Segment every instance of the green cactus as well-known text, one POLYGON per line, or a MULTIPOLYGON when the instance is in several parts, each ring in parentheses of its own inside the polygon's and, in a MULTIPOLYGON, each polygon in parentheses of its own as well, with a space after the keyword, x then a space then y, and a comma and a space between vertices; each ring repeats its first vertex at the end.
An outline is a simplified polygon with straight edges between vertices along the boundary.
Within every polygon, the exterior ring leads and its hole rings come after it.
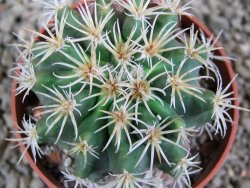
POLYGON ((160 0, 153 3, 149 0, 99 0, 94 3, 84 3, 75 10, 65 6, 59 9, 60 1, 53 1, 49 19, 53 18, 52 27, 44 25, 45 33, 28 30, 38 39, 18 45, 23 51, 20 56, 23 61, 14 68, 12 76, 17 82, 16 95, 25 92, 24 100, 31 90, 36 93, 42 106, 34 108, 40 110, 41 119, 34 121, 23 119, 23 128, 19 131, 27 136, 23 139, 9 139, 16 141, 24 141, 28 148, 31 147, 35 162, 37 153, 41 158, 42 152, 39 144, 54 144, 65 150, 74 158, 74 175, 67 170, 63 173, 68 180, 75 181, 76 185, 96 185, 106 176, 111 174, 111 181, 106 183, 105 187, 122 187, 131 188, 146 185, 157 187, 163 182, 154 180, 153 172, 157 168, 174 177, 173 187, 191 185, 189 175, 201 170, 197 162, 192 161, 196 156, 188 158, 190 154, 189 136, 206 126, 210 126, 211 132, 225 136, 226 130, 226 121, 233 121, 227 111, 230 107, 245 110, 230 103, 235 99, 230 98, 231 93, 226 93, 232 82, 223 90, 221 76, 212 60, 217 58, 212 53, 217 50, 212 39, 207 39, 203 32, 196 32, 193 27, 183 30, 179 28, 180 16, 184 15, 191 16, 186 11, 190 8, 188 4, 182 7, 177 0, 160 0), (211 79, 218 83, 218 89, 216 93, 200 86, 200 79, 211 79), (213 79, 209 74, 200 76, 200 70, 205 68, 217 75, 213 79), (150 176, 144 176, 148 171, 150 176))

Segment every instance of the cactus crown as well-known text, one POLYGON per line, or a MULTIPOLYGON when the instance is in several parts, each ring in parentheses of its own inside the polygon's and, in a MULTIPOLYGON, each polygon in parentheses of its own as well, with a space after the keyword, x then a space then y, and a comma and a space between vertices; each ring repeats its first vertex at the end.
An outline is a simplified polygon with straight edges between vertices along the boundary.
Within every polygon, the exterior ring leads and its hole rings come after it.
POLYGON ((76 186, 83 186, 124 187, 129 188, 147 185, 153 187, 166 186, 160 177, 154 177, 155 170, 159 169, 173 177, 172 187, 191 186, 190 175, 201 170, 199 162, 193 161, 197 155, 192 157, 190 151, 189 137, 208 125, 211 132, 225 136, 228 122, 233 122, 228 110, 232 108, 246 110, 233 105, 234 98, 229 97, 233 94, 227 92, 233 81, 223 88, 219 71, 213 62, 216 58, 222 60, 228 57, 215 57, 214 52, 219 49, 211 38, 207 38, 201 31, 196 32, 193 27, 184 30, 179 27, 179 22, 182 15, 191 16, 187 11, 190 7, 190 2, 182 7, 179 0, 162 0, 154 2, 147 0, 98 0, 92 3, 83 2, 76 11, 68 7, 66 1, 55 0, 43 2, 46 7, 44 16, 48 18, 43 25, 44 29, 42 33, 27 29, 31 34, 31 42, 21 39, 22 43, 15 45, 21 53, 17 67, 11 70, 11 75, 17 82, 16 94, 24 93, 24 101, 31 90, 38 96, 41 105, 33 110, 39 112, 39 118, 23 120, 23 128, 16 132, 25 134, 22 138, 9 140, 25 142, 27 149, 31 148, 35 162, 37 154, 40 158, 43 153, 41 148, 42 144, 55 144, 62 150, 68 150, 67 154, 74 159, 73 174, 68 171, 62 172, 67 181, 74 181, 76 186), (206 80, 211 79, 219 86, 215 93, 199 84, 202 79, 206 80), (108 183, 101 180, 106 176, 110 176, 108 183), (205 76, 200 74, 201 69, 207 69, 205 76))

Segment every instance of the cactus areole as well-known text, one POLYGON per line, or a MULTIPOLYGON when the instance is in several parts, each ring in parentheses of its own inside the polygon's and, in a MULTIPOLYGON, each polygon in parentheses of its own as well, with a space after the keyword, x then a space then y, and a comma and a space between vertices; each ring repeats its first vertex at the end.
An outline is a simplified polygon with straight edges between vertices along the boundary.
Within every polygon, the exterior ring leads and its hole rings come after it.
POLYGON ((21 44, 16 45, 20 54, 17 66, 10 71, 13 79, 12 106, 14 122, 17 124, 16 137, 8 140, 20 142, 24 152, 19 161, 26 155, 32 167, 49 187, 62 187, 41 163, 45 155, 43 145, 55 145, 73 160, 73 164, 68 168, 60 170, 65 179, 65 183, 71 182, 76 187, 132 188, 137 187, 204 187, 222 165, 232 145, 237 129, 239 110, 247 110, 238 106, 238 93, 234 73, 232 69, 230 59, 218 43, 218 39, 208 29, 189 13, 190 3, 182 6, 179 0, 159 0, 151 2, 150 0, 98 0, 94 2, 83 2, 72 8, 68 7, 66 0, 43 1, 45 7, 43 31, 39 32, 27 29, 31 34, 31 41, 21 40, 21 44), (191 137, 196 136, 203 130, 207 130, 210 136, 215 135, 223 138, 216 146, 216 150, 204 167, 199 159, 199 153, 192 153, 191 137), (32 113, 27 113, 27 107, 31 102, 31 93, 39 98, 39 104, 32 109, 32 113), (158 171, 169 175, 169 179, 156 175, 158 171), (199 179, 191 180, 196 173, 200 173, 199 179), (206 86, 210 83, 215 87, 206 86))

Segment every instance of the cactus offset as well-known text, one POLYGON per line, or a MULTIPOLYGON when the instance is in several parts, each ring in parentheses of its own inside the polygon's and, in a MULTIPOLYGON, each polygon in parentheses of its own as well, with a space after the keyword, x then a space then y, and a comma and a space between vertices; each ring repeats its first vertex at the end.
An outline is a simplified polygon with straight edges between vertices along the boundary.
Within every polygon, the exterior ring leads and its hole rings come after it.
POLYGON ((12 69, 11 77, 17 81, 16 95, 24 92, 24 101, 31 90, 38 96, 41 106, 34 108, 40 111, 40 119, 23 119, 23 128, 16 132, 25 134, 23 138, 8 140, 25 142, 27 149, 31 147, 33 156, 36 162, 36 156, 42 157, 41 144, 54 144, 63 150, 67 150, 69 155, 74 159, 74 172, 69 172, 67 168, 63 173, 67 181, 74 181, 76 186, 96 187, 123 187, 128 188, 146 186, 158 187, 165 184, 159 177, 155 178, 153 173, 157 168, 174 177, 173 187, 191 186, 191 181, 189 176, 201 170, 199 162, 193 161, 197 155, 190 157, 189 137, 205 127, 209 127, 211 132, 225 136, 228 121, 232 123, 232 119, 228 113, 228 109, 248 110, 231 104, 235 99, 230 97, 233 93, 226 93, 233 81, 223 90, 220 72, 212 60, 217 59, 227 59, 227 57, 219 57, 213 54, 218 49, 212 39, 207 39, 201 31, 195 32, 193 27, 183 30, 179 26, 179 22, 182 15, 193 16, 186 11, 190 8, 190 3, 180 7, 180 0, 158 0, 153 3, 149 0, 100 0, 90 3, 83 3, 77 10, 73 10, 68 7, 66 1, 52 0, 44 3, 48 12, 43 15, 46 19, 43 25, 46 33, 41 33, 27 29, 32 35, 30 42, 22 39, 22 43, 15 45, 21 53, 17 67, 12 69), (218 84, 218 91, 214 92, 202 87, 200 83, 202 79, 211 79, 218 84), (106 176, 110 176, 110 181, 103 183, 102 179, 106 176), (200 75, 200 69, 206 69, 206 75, 200 75), (213 79, 210 75, 209 71, 216 75, 213 79), (40 40, 33 40, 36 36, 40 40))

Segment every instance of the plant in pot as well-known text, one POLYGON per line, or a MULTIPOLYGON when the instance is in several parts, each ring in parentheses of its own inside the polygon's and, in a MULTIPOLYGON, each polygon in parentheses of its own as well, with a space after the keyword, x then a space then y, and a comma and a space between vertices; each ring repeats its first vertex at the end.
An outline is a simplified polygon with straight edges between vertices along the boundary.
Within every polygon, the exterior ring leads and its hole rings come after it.
POLYGON ((59 152, 68 155, 74 162, 61 172, 67 182, 72 182, 74 187, 127 187, 203 187, 215 173, 220 165, 214 163, 223 161, 231 146, 237 126, 232 129, 229 125, 237 122, 238 110, 248 110, 238 107, 235 78, 228 58, 217 42, 218 38, 214 38, 204 26, 199 24, 188 11, 190 3, 180 7, 180 0, 162 0, 158 1, 142 0, 98 0, 94 2, 84 1, 73 9, 66 7, 66 1, 53 0, 45 4, 49 12, 45 13, 47 19, 40 32, 27 29, 32 35, 31 41, 22 40, 21 44, 16 45, 20 53, 17 66, 11 70, 11 75, 14 79, 13 104, 13 113, 18 130, 12 132, 17 134, 17 138, 12 138, 8 140, 20 142, 24 150, 20 161, 26 153, 34 169, 39 172, 44 181, 51 187, 61 186, 59 182, 55 183, 49 175, 44 176, 41 163, 45 154, 44 146, 57 146, 59 152), (198 153, 193 153, 190 139, 204 129, 211 134, 220 135, 226 141, 212 164, 217 168, 209 167, 210 174, 198 159, 198 153), (30 95, 38 97, 39 104, 27 113, 31 101, 30 95), (196 173, 203 174, 203 178, 192 182, 192 176, 196 173), (38 168, 33 165, 38 161, 38 168))

